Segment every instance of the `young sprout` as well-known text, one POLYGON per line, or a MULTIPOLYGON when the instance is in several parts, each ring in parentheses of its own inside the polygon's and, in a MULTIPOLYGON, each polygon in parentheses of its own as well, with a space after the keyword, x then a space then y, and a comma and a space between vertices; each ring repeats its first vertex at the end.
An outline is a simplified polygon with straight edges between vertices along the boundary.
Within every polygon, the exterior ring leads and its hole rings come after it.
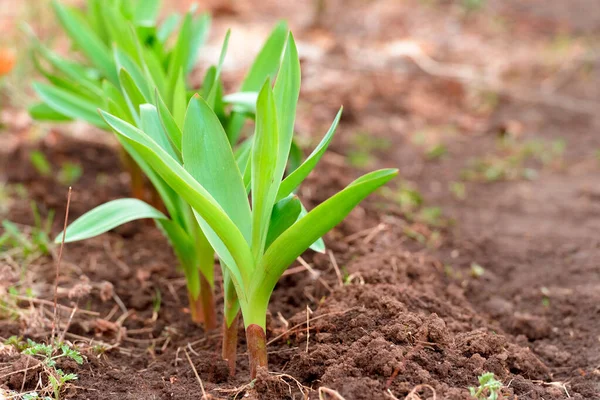
MULTIPOLYGON (((84 215, 70 226, 66 234, 66 242, 80 240, 101 234, 119 225, 135 219, 154 218, 171 243, 186 276, 192 319, 197 322, 203 322, 206 329, 214 329, 216 325, 216 313, 214 305, 214 251, 202 232, 189 206, 155 171, 135 148, 121 139, 122 148, 127 152, 129 160, 143 171, 162 200, 160 207, 150 207, 145 203, 131 199, 124 199, 105 204, 84 215)), ((117 43, 113 45, 113 55, 119 70, 118 75, 120 91, 106 80, 103 85, 105 109, 113 115, 136 126, 152 137, 173 159, 182 164, 182 138, 185 131, 185 110, 190 97, 181 72, 173 87, 172 93, 161 91, 161 70, 151 63, 126 53, 117 43)), ((227 137, 231 143, 236 144, 245 120, 254 113, 257 93, 266 78, 274 75, 278 70, 288 31, 285 23, 280 23, 275 28, 261 50, 242 84, 241 91, 224 97, 220 74, 228 42, 229 32, 226 36, 218 65, 208 69, 200 92, 219 118, 220 122, 227 127, 227 137), (224 108, 226 103, 232 105, 231 110, 224 108)), ((226 319, 224 326, 223 358, 230 360, 230 369, 235 370, 235 355, 237 344, 237 316, 239 308, 235 291, 229 278, 224 277, 228 295, 225 299, 226 319)), ((252 140, 247 139, 236 151, 236 158, 240 164, 246 165, 249 157, 252 140)), ((55 96, 53 102, 69 109, 76 110, 80 103, 76 100, 55 96)), ((179 41, 175 48, 185 54, 185 41, 179 41)), ((313 247, 318 249, 324 247, 320 239, 313 247)), ((183 69, 185 57, 177 56, 183 69)), ((95 118, 102 119, 94 110, 95 118)))
POLYGON ((293 37, 289 35, 281 67, 273 89, 268 78, 257 96, 255 133, 247 156, 237 158, 230 145, 229 138, 218 117, 204 99, 196 95, 189 103, 185 117, 181 146, 183 165, 169 150, 164 143, 152 135, 106 112, 100 112, 107 124, 111 126, 123 142, 135 150, 171 188, 176 193, 189 204, 204 235, 219 257, 224 275, 225 299, 229 298, 234 290, 238 300, 225 315, 227 325, 236 318, 238 304, 245 324, 251 375, 255 378, 258 367, 267 367, 266 332, 266 313, 271 294, 277 282, 289 265, 318 239, 340 222, 364 198, 398 174, 396 169, 386 169, 372 172, 352 182, 343 190, 301 217, 302 207, 294 192, 314 168, 329 144, 340 117, 339 113, 326 136, 312 154, 293 172, 283 179, 291 148, 295 115, 300 85, 300 65, 293 37))
POLYGON ((500 392, 503 386, 502 382, 497 380, 492 372, 487 372, 478 377, 479 385, 478 387, 469 387, 470 394, 474 399, 481 400, 496 400, 499 398, 500 392))

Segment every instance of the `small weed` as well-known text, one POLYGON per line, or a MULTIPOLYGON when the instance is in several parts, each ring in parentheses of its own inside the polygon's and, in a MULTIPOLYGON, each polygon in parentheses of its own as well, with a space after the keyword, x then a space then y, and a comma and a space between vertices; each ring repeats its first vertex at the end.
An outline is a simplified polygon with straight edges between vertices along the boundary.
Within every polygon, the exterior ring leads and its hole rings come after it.
POLYGON ((22 396, 22 398, 35 399, 52 399, 59 400, 62 391, 67 383, 78 378, 76 374, 72 373, 66 373, 57 367, 57 361, 61 359, 70 359, 81 365, 84 359, 80 352, 73 348, 68 344, 57 341, 53 344, 46 344, 38 343, 30 339, 23 341, 15 336, 11 336, 4 344, 8 346, 12 346, 21 353, 33 357, 42 363, 44 371, 47 375, 49 386, 48 388, 41 390, 42 396, 37 392, 33 392, 22 396), (45 396, 50 393, 54 397, 45 396))
POLYGON ((52 173, 52 169, 50 164, 48 160, 45 155, 41 151, 36 150, 30 153, 30 161, 35 169, 41 176, 46 177, 50 177, 52 173))
POLYGON ((562 138, 549 143, 539 140, 531 140, 524 142, 518 142, 511 138, 503 138, 498 142, 497 153, 469 160, 468 165, 461 173, 461 179, 469 181, 477 181, 492 182, 504 180, 517 180, 522 179, 533 180, 538 177, 538 171, 530 167, 525 164, 532 161, 540 163, 545 166, 563 167, 563 155, 567 144, 562 138))
POLYGON ((486 4, 486 0, 462 0, 462 6, 465 11, 469 12, 473 12, 481 10, 485 5, 486 4))
POLYGON ((462 182, 450 182, 449 185, 449 189, 456 199, 461 200, 465 200, 466 198, 466 187, 464 183, 462 182))
POLYGON ((67 162, 63 163, 60 170, 58 174, 58 180, 62 185, 67 186, 73 185, 75 183, 80 179, 83 173, 82 167, 78 164, 67 161, 67 162))
POLYGON ((500 392, 503 386, 502 382, 495 379, 494 373, 490 372, 487 372, 478 377, 479 385, 478 387, 469 387, 470 394, 474 399, 481 400, 498 400, 500 392))
POLYGON ((351 165, 358 168, 362 168, 367 167, 373 164, 375 159, 372 153, 379 151, 383 151, 390 148, 391 144, 389 140, 384 138, 375 137, 367 133, 356 133, 352 138, 351 149, 348 153, 348 159, 351 165))
POLYGON ((442 144, 436 144, 428 150, 426 151, 425 156, 427 160, 434 160, 439 159, 446 155, 448 151, 446 146, 442 144))
POLYGON ((39 210, 36 204, 32 201, 31 206, 34 219, 34 227, 21 228, 13 222, 6 220, 2 221, 1 225, 4 231, 0 238, 0 254, 11 250, 13 258, 16 254, 19 259, 36 258, 40 256, 49 254, 52 246, 52 242, 49 237, 50 232, 55 213, 51 210, 43 221, 40 215, 39 210))

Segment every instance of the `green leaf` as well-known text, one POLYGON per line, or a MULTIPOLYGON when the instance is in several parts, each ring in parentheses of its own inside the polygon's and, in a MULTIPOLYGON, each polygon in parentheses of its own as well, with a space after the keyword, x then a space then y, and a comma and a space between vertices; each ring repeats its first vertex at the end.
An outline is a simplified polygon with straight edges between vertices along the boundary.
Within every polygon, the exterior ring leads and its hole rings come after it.
POLYGON ((214 77, 214 81, 211 86, 210 92, 206 98, 208 105, 214 110, 216 100, 216 96, 218 91, 220 77, 223 63, 227 52, 228 46, 231 30, 228 30, 225 37, 222 47, 217 67, 215 71, 214 77))
POLYGON ((199 50, 208 38, 208 34, 210 30, 211 20, 209 13, 203 13, 198 19, 193 22, 191 38, 188 43, 189 47, 187 56, 187 60, 185 64, 186 68, 184 72, 188 73, 192 70, 196 62, 199 50))
POLYGON ((289 196, 276 203, 272 210, 267 238, 265 248, 267 248, 286 230, 296 222, 302 210, 302 206, 297 196, 293 195, 294 196, 289 196))
POLYGON ((200 282, 198 274, 196 247, 193 238, 178 224, 170 220, 158 220, 157 222, 169 241, 182 266, 186 279, 188 290, 196 299, 200 292, 200 282))
POLYGON ((250 69, 241 86, 241 91, 245 92, 250 91, 259 91, 264 82, 268 78, 273 79, 280 65, 281 57, 286 41, 288 33, 288 28, 286 23, 282 21, 273 30, 254 61, 250 69))
POLYGON ((150 103, 152 100, 152 90, 147 77, 134 60, 127 54, 118 47, 114 45, 113 50, 116 63, 120 73, 121 70, 126 70, 132 81, 135 85, 137 89, 143 96, 146 101, 150 103))
MULTIPOLYGON (((170 56, 167 76, 168 78, 168 85, 167 87, 169 91, 168 99, 171 103, 169 104, 173 105, 174 93, 181 75, 183 74, 189 54, 189 48, 192 35, 192 16, 190 12, 188 12, 184 19, 175 45, 170 56)), ((173 108, 175 114, 177 113, 173 108)))
POLYGON ((105 130, 107 126, 97 112, 98 105, 91 102, 83 98, 77 96, 63 89, 40 83, 34 83, 33 86, 35 91, 48 106, 59 113, 74 119, 84 120, 105 130))
MULTIPOLYGON (((124 199, 114 200, 101 205, 86 213, 69 225, 66 231, 65 239, 65 243, 82 240, 94 237, 109 231, 114 228, 128 222, 140 219, 152 218, 153 219, 168 219, 165 215, 153 207, 142 201, 137 199, 128 198, 124 199)), ((62 232, 55 238, 55 243, 60 243, 62 240, 62 232)))
POLYGON ((137 63, 141 62, 141 57, 138 52, 137 43, 137 37, 132 26, 116 7, 112 7, 106 5, 102 7, 104 19, 107 23, 105 25, 109 34, 113 46, 117 46, 137 63))
POLYGON ((300 219, 276 239, 266 252, 257 269, 258 273, 254 277, 250 291, 250 297, 256 296, 260 297, 259 303, 264 302, 268 303, 268 299, 279 278, 291 263, 314 242, 338 224, 366 197, 378 188, 386 183, 398 174, 397 169, 384 169, 367 174, 356 180, 341 191, 310 211, 306 216, 300 219))
POLYGON ((128 71, 122 68, 119 72, 119 76, 121 87, 126 96, 125 97, 128 106, 131 114, 134 118, 137 124, 140 124, 139 110, 139 106, 142 104, 147 103, 147 101, 143 94, 140 91, 138 86, 136 85, 128 71))
POLYGON ((165 19, 159 28, 157 32, 157 37, 160 42, 164 43, 169 37, 175 29, 182 16, 177 13, 172 13, 165 19))
POLYGON ((341 108, 335 118, 330 128, 325 136, 318 145, 300 167, 295 170, 281 182, 277 196, 277 201, 289 195, 302 183, 317 164, 326 150, 332 139, 338 125, 341 115, 343 109, 341 108))
POLYGON ((72 121, 72 119, 65 115, 58 112, 50 107, 45 103, 37 103, 30 107, 28 111, 30 115, 34 120, 43 121, 48 121, 63 122, 72 121))
POLYGON ((246 295, 241 284, 249 282, 250 274, 254 269, 251 252, 245 238, 237 227, 209 193, 189 173, 154 142, 147 137, 143 132, 131 125, 111 115, 101 111, 102 116, 121 138, 133 146, 138 154, 146 160, 152 167, 171 187, 178 194, 194 209, 196 217, 211 245, 217 252, 220 258, 234 261, 232 265, 228 265, 233 277, 240 296, 240 300, 245 300, 246 295))
POLYGON ((275 173, 278 160, 278 130, 276 108, 269 78, 268 78, 258 96, 257 104, 256 125, 252 151, 251 170, 252 216, 252 248, 255 262, 259 261, 264 248, 269 227, 271 211, 275 202, 279 182, 275 180, 275 173))
MULTIPOLYGON (((258 92, 266 79, 274 77, 280 65, 281 57, 285 45, 288 29, 286 22, 280 22, 274 29, 258 54, 251 67, 241 86, 240 92, 258 92)), ((246 117, 238 112, 233 114, 227 125, 226 130, 231 143, 236 143, 238 139, 246 117)))
POLYGON ((256 105, 258 94, 257 92, 235 92, 237 93, 232 93, 223 97, 223 102, 229 104, 233 105, 233 110, 240 113, 247 113, 256 114, 256 105))
POLYGON ((147 134, 164 150, 174 159, 181 162, 181 158, 176 154, 166 133, 165 132, 160 120, 156 107, 150 104, 142 104, 140 107, 141 129, 147 134))
POLYGON ((134 11, 134 21, 136 25, 143 26, 154 26, 159 13, 161 4, 161 0, 142 0, 144 1, 139 1, 134 11))
MULTIPOLYGON (((318 239, 309 247, 313 251, 324 254, 326 250, 326 247, 322 237, 318 239)), ((300 219, 304 217, 309 213, 303 204, 301 204, 301 210, 298 219, 300 219)))
POLYGON ((60 4, 57 0, 53 0, 52 5, 61 24, 71 39, 82 51, 105 75, 110 81, 116 84, 118 82, 117 71, 109 50, 99 37, 68 8, 60 4))
POLYGON ((296 108, 300 92, 301 78, 300 63, 296 46, 292 35, 290 32, 288 39, 280 70, 273 90, 276 107, 279 133, 279 145, 277 165, 274 178, 277 182, 281 182, 286 168, 293 137, 296 112, 296 108))
POLYGON ((179 78, 176 82, 173 94, 172 104, 173 116, 178 125, 183 128, 186 111, 186 107, 188 100, 187 93, 185 85, 185 80, 183 70, 180 70, 179 74, 179 78))
POLYGON ((159 93, 163 96, 167 94, 166 85, 167 85, 166 76, 165 72, 161 64, 161 62, 154 52, 148 49, 144 49, 143 52, 144 62, 144 67, 146 72, 154 83, 159 93))
POLYGON ((195 96, 190 101, 186 115, 183 136, 182 150, 185 169, 205 188, 218 203, 240 230, 248 242, 250 241, 251 225, 251 213, 242 178, 226 135, 219 120, 207 103, 200 96, 195 96))
POLYGON ((160 119, 162 123, 164 128, 168 135, 171 142, 175 148, 179 155, 181 154, 182 144, 182 132, 157 90, 155 94, 157 108, 159 113, 160 119))

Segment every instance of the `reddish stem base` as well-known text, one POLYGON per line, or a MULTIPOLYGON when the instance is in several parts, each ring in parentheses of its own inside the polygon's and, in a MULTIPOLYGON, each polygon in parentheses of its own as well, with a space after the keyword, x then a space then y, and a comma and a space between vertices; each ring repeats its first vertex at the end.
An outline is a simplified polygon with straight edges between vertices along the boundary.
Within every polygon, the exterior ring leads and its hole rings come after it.
POLYGON ((238 334, 238 330, 240 314, 239 311, 231 324, 228 328, 226 321, 223 322, 223 335, 222 354, 222 358, 228 362, 230 376, 235 376, 236 368, 237 354, 238 334))
POLYGON ((251 379, 255 379, 257 374, 258 367, 264 368, 266 369, 268 365, 267 361, 266 338, 266 334, 262 327, 255 324, 251 324, 246 329, 246 335, 250 368, 251 379))

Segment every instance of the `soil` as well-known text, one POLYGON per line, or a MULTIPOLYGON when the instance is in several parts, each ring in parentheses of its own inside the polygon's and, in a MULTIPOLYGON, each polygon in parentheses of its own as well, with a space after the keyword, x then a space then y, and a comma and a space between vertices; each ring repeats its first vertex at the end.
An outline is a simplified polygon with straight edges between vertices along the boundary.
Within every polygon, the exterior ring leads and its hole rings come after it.
MULTIPOLYGON (((226 363, 220 359, 220 332, 205 332, 189 320, 184 281, 166 241, 152 225, 141 220, 89 241, 66 245, 59 280, 59 304, 80 309, 68 324, 70 310, 61 311, 61 331, 87 355, 85 364, 64 363, 59 366, 80 378, 65 394, 71 399, 199 399, 204 389, 212 398, 295 399, 335 398, 318 388, 333 389, 346 399, 408 398, 413 390, 423 399, 470 399, 468 386, 477 386, 477 376, 490 371, 505 384, 501 394, 508 399, 600 399, 600 237, 600 213, 598 117, 571 104, 594 104, 600 75, 597 58, 580 60, 580 47, 598 49, 593 37, 600 31, 600 20, 590 13, 564 12, 561 1, 545 1, 543 8, 514 1, 489 1, 482 10, 467 15, 455 2, 331 1, 319 27, 311 25, 311 8, 295 13, 296 3, 265 2, 252 8, 242 0, 235 11, 216 17, 215 36, 232 22, 268 27, 277 17, 290 16, 295 36, 304 46, 302 102, 296 127, 310 149, 327 127, 341 102, 345 105, 344 117, 330 151, 300 193, 311 207, 330 196, 365 170, 381 167, 399 167, 402 177, 392 188, 368 199, 324 239, 331 254, 305 254, 304 258, 316 272, 294 268, 277 286, 270 305, 268 324, 270 373, 263 371, 251 386, 241 328, 237 376, 229 378, 226 363), (403 37, 418 42, 440 63, 479 66, 498 58, 505 88, 522 85, 531 92, 504 90, 489 99, 490 88, 441 73, 426 72, 390 49, 389 43, 398 43, 403 37), (543 149, 522 159, 497 178, 465 178, 472 159, 486 157, 502 161, 524 149, 534 139, 543 149), (442 218, 419 220, 418 212, 397 201, 400 188, 407 186, 420 190, 425 207, 440 207, 442 218), (553 46, 558 36, 572 43, 557 56, 568 63, 525 58, 553 46), (432 157, 427 149, 442 144, 444 155, 432 157), (377 60, 372 53, 357 53, 361 49, 381 50, 377 60), (153 307, 158 292, 162 298, 157 314, 153 307), (332 260, 339 266, 344 284, 340 282, 332 260), (561 139, 565 151, 551 150, 561 139), (549 79, 554 91, 542 92, 549 79)), ((98 204, 128 195, 128 183, 113 146, 53 132, 38 144, 20 143, 0 161, 0 172, 9 184, 24 184, 28 198, 13 200, 6 217, 19 224, 32 225, 29 198, 39 204, 42 216, 55 209, 54 233, 61 230, 68 188, 58 183, 55 174, 43 179, 29 164, 30 150, 40 149, 54 167, 70 160, 83 166, 83 175, 74 186, 69 216, 70 221, 98 204)), ((42 341, 50 335, 52 305, 23 303, 20 321, 0 320, 0 337, 20 335, 42 341)), ((34 390, 39 372, 6 374, 26 368, 28 359, 5 347, 0 352, 0 388, 34 390)), ((52 300, 56 254, 37 260, 27 271, 36 298, 52 300)), ((2 265, 2 288, 18 284, 21 271, 2 265)), ((229 70, 227 80, 237 83, 239 71, 229 70)), ((19 136, 23 132, 9 125, 6 135, 19 136)), ((593 9, 595 2, 580 0, 581 7, 593 9)))

